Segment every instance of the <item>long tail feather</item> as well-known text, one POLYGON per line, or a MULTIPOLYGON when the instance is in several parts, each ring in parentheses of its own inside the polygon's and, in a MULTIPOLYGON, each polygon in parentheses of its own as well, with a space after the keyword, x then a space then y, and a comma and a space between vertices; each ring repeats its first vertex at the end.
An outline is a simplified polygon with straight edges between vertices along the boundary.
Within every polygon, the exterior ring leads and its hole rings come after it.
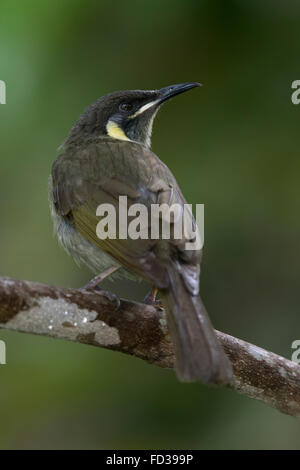
POLYGON ((167 314, 167 320, 172 340, 174 345, 176 362, 176 372, 179 379, 184 382, 200 381, 204 383, 208 383, 225 384, 230 382, 232 378, 232 370, 231 365, 218 340, 212 326, 205 308, 199 296, 193 296, 186 288, 179 272, 172 268, 169 273, 170 281, 170 285, 169 289, 160 292, 167 314))

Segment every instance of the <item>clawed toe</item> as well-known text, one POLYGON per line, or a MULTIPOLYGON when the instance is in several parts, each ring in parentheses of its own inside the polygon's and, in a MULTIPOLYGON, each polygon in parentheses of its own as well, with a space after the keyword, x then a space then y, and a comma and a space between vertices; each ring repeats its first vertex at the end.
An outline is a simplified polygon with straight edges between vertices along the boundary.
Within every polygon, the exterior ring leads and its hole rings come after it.
POLYGON ((148 305, 151 305, 155 307, 161 308, 163 307, 162 302, 158 299, 156 299, 156 290, 154 293, 153 290, 146 295, 143 302, 148 305))
POLYGON ((103 290, 99 288, 96 288, 95 291, 101 295, 107 298, 110 302, 114 304, 115 308, 115 310, 118 310, 120 307, 121 302, 118 296, 115 294, 109 291, 103 290))
POLYGON ((121 302, 118 296, 112 292, 101 289, 98 287, 92 286, 88 284, 87 285, 80 289, 79 290, 91 292, 102 296, 106 298, 114 305, 116 311, 117 310, 121 307, 120 306, 121 302))

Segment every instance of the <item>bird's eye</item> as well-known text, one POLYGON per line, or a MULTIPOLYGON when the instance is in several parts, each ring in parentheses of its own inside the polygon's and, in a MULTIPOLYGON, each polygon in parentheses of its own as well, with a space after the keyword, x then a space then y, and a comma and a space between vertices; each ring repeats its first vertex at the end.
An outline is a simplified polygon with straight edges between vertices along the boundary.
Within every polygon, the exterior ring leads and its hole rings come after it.
POLYGON ((132 104, 128 103, 121 103, 119 107, 120 110, 123 111, 127 112, 132 110, 133 106, 132 104))

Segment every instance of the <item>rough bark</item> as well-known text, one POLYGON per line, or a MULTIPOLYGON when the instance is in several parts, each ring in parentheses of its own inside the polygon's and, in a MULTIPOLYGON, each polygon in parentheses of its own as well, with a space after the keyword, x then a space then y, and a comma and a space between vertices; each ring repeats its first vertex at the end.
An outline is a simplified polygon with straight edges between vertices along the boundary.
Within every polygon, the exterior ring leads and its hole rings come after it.
MULTIPOLYGON (((163 310, 127 300, 121 300, 120 307, 116 308, 115 303, 99 293, 56 287, 43 284, 16 280, 0 277, 0 328, 63 339, 110 349, 132 355, 161 367, 172 368, 174 363, 173 349, 169 336, 163 310)), ((300 417, 300 365, 261 348, 221 332, 216 332, 233 366, 234 378, 229 387, 247 396, 261 401, 285 413, 296 417, 300 417)))

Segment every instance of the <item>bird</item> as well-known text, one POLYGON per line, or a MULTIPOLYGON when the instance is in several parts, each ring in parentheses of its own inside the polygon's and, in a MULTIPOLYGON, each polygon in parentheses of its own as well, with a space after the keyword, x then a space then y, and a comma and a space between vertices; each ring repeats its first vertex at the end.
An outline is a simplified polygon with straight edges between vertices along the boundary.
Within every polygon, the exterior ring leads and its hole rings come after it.
POLYGON ((151 149, 151 137, 154 118, 163 104, 179 94, 200 86, 199 82, 188 82, 151 90, 123 90, 106 94, 87 107, 75 123, 67 137, 59 148, 60 152, 52 166, 49 182, 49 201, 55 231, 62 246, 77 262, 87 265, 96 276, 84 287, 96 290, 103 278, 127 278, 133 280, 144 279, 153 287, 148 301, 155 303, 157 291, 166 311, 167 323, 175 354, 175 372, 180 382, 201 382, 207 384, 229 384, 232 379, 232 366, 217 337, 199 293, 200 285, 199 277, 202 249, 186 250, 187 239, 185 235, 178 239, 171 237, 167 239, 162 238, 134 239, 117 237, 113 239, 100 239, 97 235, 97 207, 101 204, 110 204, 119 212, 118 199, 126 195, 129 207, 137 203, 149 208, 154 204, 177 204, 182 208, 186 201, 172 172, 151 149))

